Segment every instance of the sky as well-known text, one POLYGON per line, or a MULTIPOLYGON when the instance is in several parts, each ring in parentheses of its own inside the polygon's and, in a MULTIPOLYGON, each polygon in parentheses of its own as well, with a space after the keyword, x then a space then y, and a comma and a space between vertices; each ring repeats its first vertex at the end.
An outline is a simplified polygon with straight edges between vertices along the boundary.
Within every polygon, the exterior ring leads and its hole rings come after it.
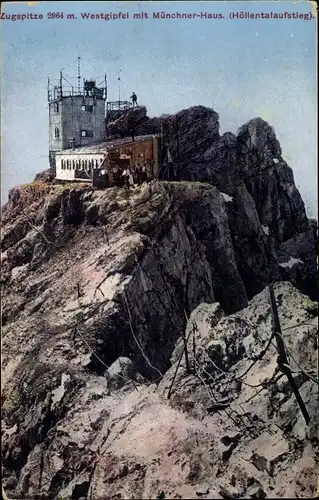
POLYGON ((313 14, 312 4, 307 1, 283 1, 266 2, 216 1, 212 2, 173 1, 169 2, 24 2, 2 3, 2 14, 42 14, 43 19, 23 20, 0 19, 2 69, 1 74, 1 204, 5 203, 9 188, 33 180, 36 173, 48 169, 48 123, 47 78, 57 81, 60 70, 76 86, 77 56, 81 57, 81 78, 102 78, 107 72, 109 100, 117 100, 119 95, 118 76, 121 77, 121 99, 128 99, 135 90, 140 104, 147 106, 149 117, 175 112, 194 105, 204 105, 212 108, 219 113, 221 134, 227 131, 235 132, 242 124, 258 115, 272 125, 281 144, 284 158, 293 170, 296 184, 306 204, 308 214, 315 218, 317 211, 317 97, 316 67, 317 19, 257 19, 230 18, 230 13, 302 13, 313 14), (196 18, 190 19, 153 19, 153 12, 178 13, 223 13, 223 19, 196 18), (107 20, 99 19, 82 19, 80 14, 117 13, 128 14, 128 19, 107 20), (148 19, 133 19, 133 13, 147 13, 148 19), (58 19, 51 14, 63 13, 64 19, 58 19), (67 14, 73 14, 77 19, 67 19, 67 14))

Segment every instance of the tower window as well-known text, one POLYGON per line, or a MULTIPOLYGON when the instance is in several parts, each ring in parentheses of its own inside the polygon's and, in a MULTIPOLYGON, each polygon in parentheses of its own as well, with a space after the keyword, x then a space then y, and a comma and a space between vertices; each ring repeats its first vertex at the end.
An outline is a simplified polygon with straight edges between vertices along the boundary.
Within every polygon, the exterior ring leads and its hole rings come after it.
POLYGON ((91 112, 93 112, 93 106, 91 105, 82 105, 81 107, 82 111, 91 112))
POLYGON ((60 133, 59 129, 57 128, 55 128, 55 138, 58 139, 59 139, 60 133))
POLYGON ((54 112, 58 113, 59 111, 59 104, 60 103, 56 102, 54 104, 54 112))
POLYGON ((81 130, 81 137, 93 137, 93 131, 83 130, 81 130))

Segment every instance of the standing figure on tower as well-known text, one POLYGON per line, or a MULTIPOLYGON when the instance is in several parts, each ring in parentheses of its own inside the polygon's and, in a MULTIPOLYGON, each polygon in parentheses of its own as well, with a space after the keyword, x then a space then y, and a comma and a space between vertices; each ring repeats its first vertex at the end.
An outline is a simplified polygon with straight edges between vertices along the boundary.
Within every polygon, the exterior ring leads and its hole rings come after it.
POLYGON ((133 107, 138 105, 137 102, 137 94, 136 96, 135 92, 133 92, 131 97, 129 98, 132 99, 133 107))

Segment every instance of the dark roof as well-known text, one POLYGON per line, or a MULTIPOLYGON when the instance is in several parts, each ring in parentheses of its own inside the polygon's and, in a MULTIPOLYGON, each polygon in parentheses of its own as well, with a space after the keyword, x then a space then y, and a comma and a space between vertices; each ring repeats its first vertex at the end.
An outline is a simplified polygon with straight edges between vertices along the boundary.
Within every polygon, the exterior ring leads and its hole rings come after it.
MULTIPOLYGON (((132 145, 133 141, 132 141, 131 137, 126 137, 124 138, 116 139, 89 145, 76 147, 74 149, 70 148, 58 152, 55 154, 73 154, 94 153, 103 153, 110 149, 127 145, 132 145)), ((142 136, 136 136, 134 142, 142 142, 151 139, 155 137, 159 137, 159 135, 146 135, 142 136)))

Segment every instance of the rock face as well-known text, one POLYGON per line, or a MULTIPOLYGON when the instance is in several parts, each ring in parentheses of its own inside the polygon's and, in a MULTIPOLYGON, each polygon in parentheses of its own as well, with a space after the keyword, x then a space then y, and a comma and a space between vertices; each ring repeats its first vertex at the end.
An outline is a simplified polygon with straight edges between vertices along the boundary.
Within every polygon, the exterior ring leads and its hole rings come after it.
MULTIPOLYGON (((129 191, 117 188, 98 191, 79 184, 73 190, 48 181, 44 173, 31 184, 12 189, 2 213, 2 369, 3 463, 6 487, 17 498, 130 498, 180 498, 237 498, 296 495, 313 493, 315 471, 313 450, 316 445, 315 405, 317 387, 315 374, 317 305, 292 286, 316 298, 316 223, 306 219, 303 205, 272 129, 258 118, 243 126, 237 137, 229 133, 220 137, 217 112, 199 106, 165 119, 163 135, 171 138, 170 148, 176 161, 177 149, 183 179, 177 183, 155 180, 129 191), (265 286, 274 280, 282 327, 295 377, 312 419, 306 429, 288 383, 276 370, 276 353, 269 339, 271 331, 269 304, 265 286), (189 356, 178 367, 185 337, 190 337, 189 356), (176 372, 170 400, 166 398, 176 372), (267 351, 260 360, 256 359, 268 343, 267 351)), ((137 108, 131 117, 123 117, 109 126, 114 135, 138 124, 138 134, 156 129, 158 119, 147 119, 146 110, 137 108)))
MULTIPOLYGON (((72 328, 78 313, 86 311, 90 318, 90 330, 100 338, 104 361, 109 365, 121 355, 131 358, 132 351, 138 368, 148 366, 132 334, 132 328, 146 355, 153 359, 157 370, 165 369, 174 341, 185 323, 185 315, 202 301, 211 302, 217 298, 228 312, 241 309, 247 304, 246 290, 237 268, 223 199, 217 189, 209 185, 175 184, 154 182, 150 187, 146 185, 134 191, 128 200, 123 190, 113 189, 101 192, 84 189, 65 190, 60 194, 49 196, 41 208, 37 199, 35 213, 30 205, 28 214, 18 217, 13 226, 9 225, 3 237, 4 258, 2 278, 8 295, 3 304, 4 324, 12 322, 19 310, 23 317, 38 308, 41 315, 57 306, 61 312, 61 319, 72 315, 72 328), (22 285, 27 291, 20 293, 22 285)), ((19 210, 14 206, 11 210, 19 210)))
POLYGON ((143 123, 148 120, 146 108, 140 106, 131 109, 126 113, 115 120, 111 121, 107 121, 106 126, 106 132, 107 138, 120 137, 125 137, 131 135, 131 129, 135 129, 136 135, 138 135, 139 131, 139 126, 143 123))
POLYGON ((308 229, 308 224, 302 199, 295 185, 292 171, 282 157, 280 145, 276 138, 274 131, 267 123, 260 119, 254 119, 249 122, 239 129, 237 138, 238 160, 248 190, 255 202, 257 211, 262 224, 269 228, 269 232, 274 235, 277 240, 281 242, 288 240, 297 233, 302 233, 308 229))
MULTIPOLYGON (((190 374, 186 372, 184 359, 177 370, 181 338, 177 342, 172 359, 173 365, 153 384, 137 382, 134 387, 129 378, 115 388, 111 379, 97 374, 85 363, 85 353, 91 352, 82 337, 74 338, 73 345, 60 317, 40 332, 32 332, 25 323, 25 331, 20 330, 20 358, 14 357, 16 332, 7 331, 4 340, 4 365, 3 442, 4 486, 16 498, 37 497, 48 498, 156 498, 163 492, 167 498, 250 498, 314 496, 317 479, 316 452, 318 431, 317 406, 318 386, 315 380, 317 351, 316 340, 318 319, 315 304, 295 290, 289 282, 275 285, 281 323, 295 378, 311 419, 307 427, 287 381, 276 369, 276 350, 269 340, 271 333, 271 318, 267 290, 256 296, 243 311, 226 317, 218 304, 200 304, 192 313, 185 332, 194 332, 196 350, 189 349, 190 374), (176 368, 177 372, 170 400, 167 396, 176 368), (256 358, 269 345, 261 360, 256 358), (299 366, 310 375, 300 371, 299 366)), ((123 363, 132 370, 131 361, 121 358, 110 368, 114 377, 124 374, 123 363)))
POLYGON ((313 299, 318 299, 317 287, 316 236, 312 223, 307 218, 303 201, 295 185, 292 171, 283 158, 281 148, 273 128, 261 118, 254 118, 242 126, 235 135, 229 132, 219 136, 219 116, 214 110, 201 106, 196 106, 173 115, 151 119, 147 117, 145 108, 137 108, 117 121, 117 129, 123 132, 127 129, 127 121, 135 121, 139 135, 146 134, 161 134, 163 146, 169 148, 180 179, 214 184, 225 196, 230 228, 237 262, 245 281, 249 299, 260 291, 270 279, 290 279, 304 293, 310 294, 313 299), (282 263, 290 262, 291 257, 296 257, 293 270, 283 276, 283 269, 273 269, 270 278, 267 263, 268 259, 274 259, 269 254, 269 247, 276 253, 275 261, 282 263), (292 239, 296 256, 286 251, 288 247, 286 243, 292 239), (303 260, 300 256, 306 243, 308 251, 303 260))

